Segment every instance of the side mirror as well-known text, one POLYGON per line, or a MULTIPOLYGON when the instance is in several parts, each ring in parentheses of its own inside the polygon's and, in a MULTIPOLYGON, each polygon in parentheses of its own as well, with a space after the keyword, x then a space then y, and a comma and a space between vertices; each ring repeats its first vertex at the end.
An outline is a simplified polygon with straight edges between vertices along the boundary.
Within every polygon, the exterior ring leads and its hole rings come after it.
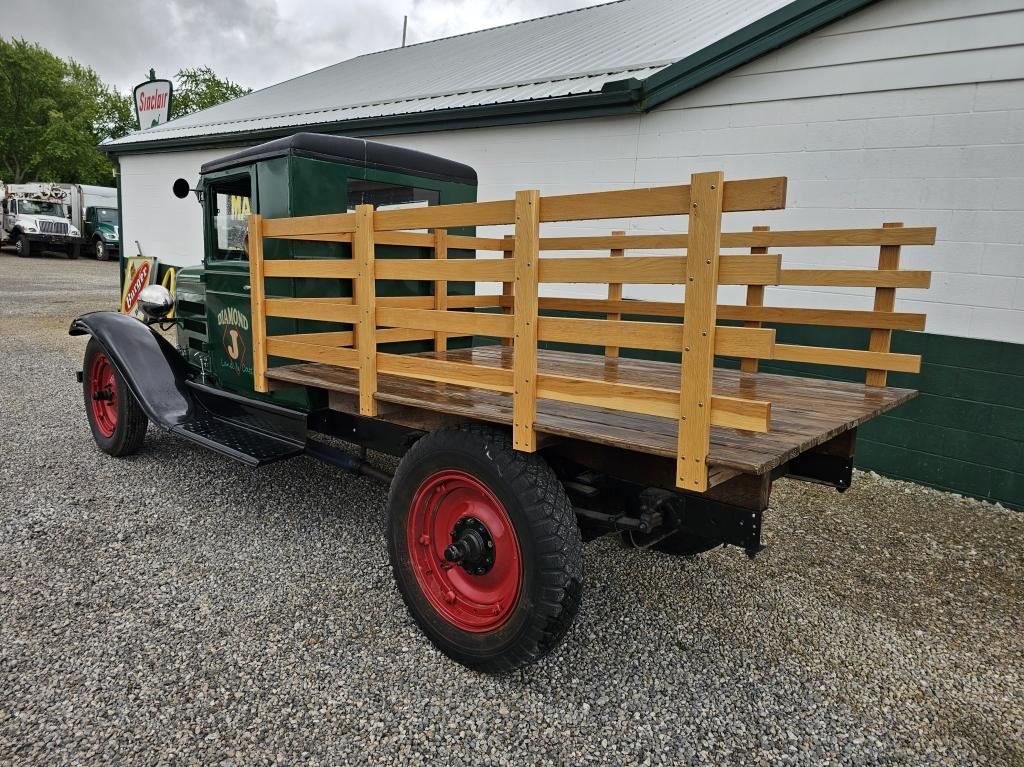
POLYGON ((172 188, 173 194, 180 199, 185 199, 192 190, 187 180, 183 178, 179 178, 174 181, 172 188))
POLYGON ((183 178, 179 178, 173 183, 172 190, 174 195, 180 199, 185 199, 191 191, 195 194, 197 200, 201 205, 203 202, 204 194, 202 188, 198 186, 195 188, 190 188, 188 181, 183 178))
POLYGON ((162 285, 154 284, 146 287, 140 292, 138 300, 138 307, 149 322, 156 322, 165 318, 174 307, 174 301, 169 290, 162 285))

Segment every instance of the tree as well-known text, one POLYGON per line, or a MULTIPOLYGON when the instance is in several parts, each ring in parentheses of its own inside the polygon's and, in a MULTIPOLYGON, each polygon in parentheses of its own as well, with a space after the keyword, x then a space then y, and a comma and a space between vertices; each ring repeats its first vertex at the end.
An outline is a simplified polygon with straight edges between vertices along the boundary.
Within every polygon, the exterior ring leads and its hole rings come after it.
POLYGON ((94 71, 71 60, 63 60, 35 44, 20 39, 0 41, 0 179, 12 183, 37 180, 111 184, 111 165, 95 148, 102 137, 96 128, 101 122, 101 106, 107 89, 94 71))
MULTIPOLYGON (((48 181, 110 185, 113 180, 111 164, 96 146, 103 140, 119 138, 138 128, 132 97, 104 84, 94 70, 70 59, 62 59, 38 45, 21 39, 0 40, 0 180, 10 183, 48 181)), ((208 66, 180 70, 176 75, 171 117, 176 118, 249 93, 250 89, 218 76, 208 66)))
POLYGON ((210 67, 205 66, 179 70, 175 77, 172 101, 171 120, 182 116, 217 105, 224 102, 250 93, 251 89, 244 87, 225 78, 219 78, 210 67))

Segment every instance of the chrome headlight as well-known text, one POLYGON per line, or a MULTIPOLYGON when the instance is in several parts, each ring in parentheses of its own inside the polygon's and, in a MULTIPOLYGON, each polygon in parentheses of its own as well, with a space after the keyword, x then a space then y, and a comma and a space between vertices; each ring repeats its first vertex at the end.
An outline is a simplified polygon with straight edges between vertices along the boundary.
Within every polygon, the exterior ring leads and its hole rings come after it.
POLYGON ((167 316, 174 307, 174 300, 169 290, 161 285, 154 284, 146 287, 139 293, 138 306, 142 313, 151 321, 157 321, 167 316))
POLYGON ((109 240, 113 240, 117 239, 117 236, 113 233, 107 232, 103 232, 102 237, 109 240))

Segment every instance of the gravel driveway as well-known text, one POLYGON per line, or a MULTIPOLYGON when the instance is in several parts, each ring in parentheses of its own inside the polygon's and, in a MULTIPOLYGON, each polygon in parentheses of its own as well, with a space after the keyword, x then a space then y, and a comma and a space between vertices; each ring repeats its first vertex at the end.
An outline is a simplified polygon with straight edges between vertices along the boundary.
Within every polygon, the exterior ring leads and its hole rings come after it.
POLYGON ((88 260, 24 259, 0 255, 0 420, 0 764, 228 765, 301 764, 851 764, 1024 764, 1023 514, 862 473, 846 495, 811 485, 780 481, 766 524, 767 551, 751 563, 739 550, 718 550, 692 560, 624 549, 607 537, 586 546, 584 609, 563 645, 542 663, 506 677, 491 678, 467 671, 442 657, 415 629, 391 580, 383 539, 384 489, 304 458, 254 471, 152 430, 141 454, 114 460, 93 448, 76 379, 86 340, 65 334, 73 314, 116 305, 117 266, 88 260))

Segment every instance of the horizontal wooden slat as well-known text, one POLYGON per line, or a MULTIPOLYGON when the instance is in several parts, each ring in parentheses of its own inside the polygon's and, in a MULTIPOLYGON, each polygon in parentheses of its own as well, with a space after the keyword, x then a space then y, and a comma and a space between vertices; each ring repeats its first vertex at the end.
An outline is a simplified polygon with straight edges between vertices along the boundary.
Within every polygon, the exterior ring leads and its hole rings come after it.
POLYGON ((920 371, 921 357, 916 355, 880 352, 785 344, 775 344, 774 359, 785 361, 892 371, 899 372, 916 373, 920 371))
POLYGON ((273 239, 283 240, 321 242, 342 243, 351 243, 353 239, 353 233, 339 233, 308 234, 304 235, 278 235, 273 239))
POLYGON ((440 260, 418 259, 378 259, 375 263, 375 278, 380 279, 472 281, 511 281, 514 277, 514 263, 510 260, 492 258, 490 259, 460 259, 440 260))
MULTIPOLYGON (((934 245, 936 231, 934 227, 878 228, 749 232, 723 232, 721 236, 721 248, 770 247, 875 246, 889 244, 916 245, 934 245)), ((540 238, 540 250, 676 249, 687 249, 689 236, 685 233, 668 234, 642 234, 540 238)))
POLYGON ((267 356, 275 356, 334 365, 350 368, 358 367, 358 354, 353 348, 339 347, 297 342, 271 336, 266 339, 267 356))
POLYGON ((267 298, 265 302, 265 312, 268 316, 350 323, 358 322, 359 311, 358 307, 351 304, 351 299, 322 298, 310 299, 276 298, 267 298))
MULTIPOLYGON (((324 332, 303 333, 272 336, 277 340, 331 347, 352 346, 354 342, 354 333, 350 331, 328 331, 324 332)), ((433 339, 433 333, 427 331, 411 330, 403 328, 384 328, 377 331, 376 338, 378 343, 390 343, 425 340, 433 339)))
POLYGON ((435 243, 435 237, 433 233, 398 231, 383 231, 375 233, 375 245, 391 245, 417 247, 433 247, 435 243))
POLYGON ((377 353, 377 373, 395 375, 405 377, 511 393, 512 387, 512 370, 428 358, 426 357, 377 353))
POLYGON ((481 335, 501 337, 510 335, 513 331, 513 317, 504 315, 450 311, 384 308, 378 307, 376 314, 377 324, 383 326, 456 333, 467 335, 481 335))
POLYGON ((501 296, 494 294, 483 294, 479 295, 448 295, 448 309, 471 308, 484 308, 497 307, 501 306, 501 296))
POLYGON ((841 270, 813 269, 781 269, 779 285, 808 286, 854 287, 925 288, 930 287, 930 271, 849 269, 841 270))
POLYGON ((266 277, 324 278, 331 278, 350 279, 354 277, 357 269, 356 263, 348 259, 318 259, 314 260, 264 260, 264 273, 266 277))
MULTIPOLYGON (((540 262, 540 283, 586 283, 665 284, 681 284, 685 282, 686 272, 686 256, 630 256, 626 257, 562 258, 542 258, 540 262)), ((776 284, 779 277, 781 257, 777 255, 736 255, 720 257, 719 284, 776 284)))
POLYGON ((831 246, 923 245, 934 245, 936 231, 934 227, 907 227, 898 228, 825 229, 819 230, 723 232, 721 236, 721 248, 743 247, 806 247, 831 246))
MULTIPOLYGON (((627 218, 649 216, 689 214, 691 204, 689 184, 681 185, 567 195, 541 196, 540 218, 542 222, 627 218)), ((725 182, 723 205, 724 211, 767 210, 784 208, 785 202, 786 179, 782 177, 732 181, 725 182)))
POLYGON ((330 214, 281 218, 270 218, 262 220, 262 230, 265 238, 272 238, 285 235, 298 236, 354 232, 355 226, 355 215, 351 213, 330 214))
POLYGON ((634 249, 686 249, 688 242, 688 234, 630 235, 613 235, 562 237, 549 237, 540 239, 540 250, 547 251, 634 249))
MULTIPOLYGON (((665 323, 567 318, 541 317, 538 321, 539 339, 544 341, 588 345, 608 345, 629 348, 676 352, 681 352, 683 343, 682 325, 665 323)), ((716 329, 715 344, 715 353, 722 356, 741 356, 771 359, 774 340, 774 330, 723 326, 716 329)))
POLYGON ((441 228, 510 224, 514 222, 514 201, 510 200, 494 201, 380 211, 374 212, 374 229, 382 231, 408 229, 441 228))
MULTIPOLYGON (((883 312, 868 311, 774 307, 757 307, 738 305, 718 305, 716 318, 733 321, 759 321, 780 323, 916 330, 925 330, 926 314, 917 313, 883 312)), ((663 302, 628 300, 610 301, 601 299, 552 298, 540 298, 540 309, 555 311, 570 311, 604 313, 614 312, 645 316, 683 317, 686 304, 679 302, 663 302)), ((502 299, 502 305, 511 304, 502 299)))
POLYGON ((448 235, 448 243, 449 249, 464 249, 492 251, 499 252, 503 250, 505 240, 497 238, 473 237, 461 235, 448 235))
MULTIPOLYGON (((679 415, 679 394, 677 390, 640 386, 545 374, 541 374, 537 377, 539 397, 559 401, 601 407, 628 412, 678 419, 679 415)), ((712 396, 711 401, 711 421, 713 425, 763 433, 768 431, 770 420, 770 403, 764 401, 712 396)))

